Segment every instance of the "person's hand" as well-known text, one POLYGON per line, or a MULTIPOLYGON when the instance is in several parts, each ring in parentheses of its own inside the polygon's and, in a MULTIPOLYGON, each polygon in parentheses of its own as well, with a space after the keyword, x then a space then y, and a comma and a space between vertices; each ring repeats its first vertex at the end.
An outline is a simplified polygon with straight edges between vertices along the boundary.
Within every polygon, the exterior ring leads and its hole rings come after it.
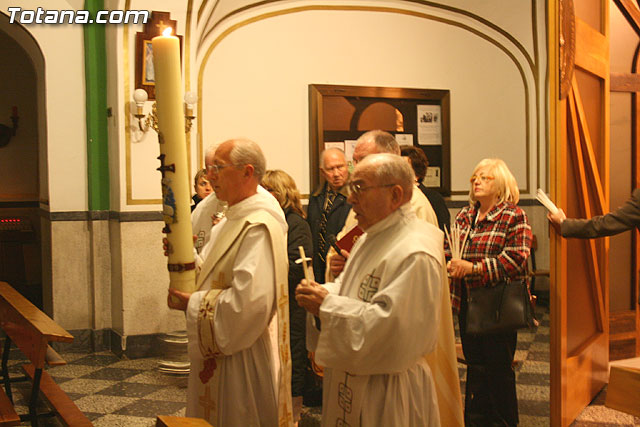
POLYGON ((455 278, 462 278, 468 275, 472 274, 473 268, 473 263, 469 261, 460 259, 454 259, 456 258, 450 260, 447 264, 447 270, 450 277, 455 278))
POLYGON ((554 214, 549 213, 548 212, 547 217, 553 227, 556 231, 556 232, 560 233, 560 230, 562 222, 567 218, 565 214, 562 209, 558 209, 556 213, 554 214))
POLYGON ((342 248, 340 254, 336 254, 330 258, 330 271, 334 277, 338 277, 345 267, 346 261, 349 257, 350 253, 343 249, 342 248))
POLYGON ((169 287, 168 292, 168 297, 167 301, 169 308, 179 310, 186 311, 191 294, 192 293, 183 292, 169 287))
POLYGON ((217 212, 213 214, 212 214, 211 218, 212 222, 212 226, 214 226, 218 224, 224 217, 224 214, 221 212, 217 212))
POLYGON ((295 298, 298 304, 314 316, 319 316, 319 308, 328 293, 328 292, 324 287, 313 281, 309 282, 305 279, 303 279, 296 289, 295 298))

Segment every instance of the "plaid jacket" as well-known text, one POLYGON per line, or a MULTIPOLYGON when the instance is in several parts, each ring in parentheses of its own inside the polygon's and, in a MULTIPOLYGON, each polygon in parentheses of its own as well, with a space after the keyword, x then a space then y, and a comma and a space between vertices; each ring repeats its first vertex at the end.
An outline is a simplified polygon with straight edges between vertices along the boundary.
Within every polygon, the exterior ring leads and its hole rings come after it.
MULTIPOLYGON (((532 234, 525 212, 514 204, 508 202, 504 202, 495 206, 482 221, 478 222, 472 227, 478 211, 478 205, 464 207, 457 215, 455 221, 458 226, 465 230, 471 230, 466 245, 463 255, 464 259, 473 262, 480 262, 481 268, 481 274, 476 276, 467 276, 463 279, 451 279, 451 301, 454 312, 459 313, 463 282, 469 288, 486 286, 502 279, 518 279, 527 278, 528 267, 527 262, 530 253, 532 234)), ((445 252, 447 259, 451 259, 451 253, 447 242, 445 240, 445 252)))

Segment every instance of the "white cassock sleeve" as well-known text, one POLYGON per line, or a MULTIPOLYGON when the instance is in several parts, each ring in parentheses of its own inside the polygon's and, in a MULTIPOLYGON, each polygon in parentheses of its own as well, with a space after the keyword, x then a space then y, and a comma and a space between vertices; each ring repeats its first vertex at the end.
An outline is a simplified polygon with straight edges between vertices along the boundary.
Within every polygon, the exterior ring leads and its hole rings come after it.
POLYGON ((401 265, 397 272, 390 272, 386 283, 381 283, 378 291, 369 302, 347 296, 328 294, 320 308, 321 330, 315 357, 320 365, 343 370, 358 375, 380 374, 401 371, 415 365, 417 359, 435 348, 438 328, 437 321, 439 317, 439 298, 441 290, 441 266, 436 260, 424 253, 417 253, 408 257, 401 265))
MULTIPOLYGON (((229 355, 248 348, 253 345, 266 329, 273 314, 275 296, 273 256, 268 233, 265 226, 258 226, 248 231, 239 249, 234 265, 231 286, 220 293, 216 304, 214 326, 216 344, 222 353, 229 355)), ((207 291, 200 291, 192 294, 187 311, 187 331, 197 330, 197 317, 201 301, 207 291)), ((197 339, 197 334, 190 334, 189 346, 192 346, 191 338, 197 339)), ((198 348, 197 341, 192 344, 198 348)))

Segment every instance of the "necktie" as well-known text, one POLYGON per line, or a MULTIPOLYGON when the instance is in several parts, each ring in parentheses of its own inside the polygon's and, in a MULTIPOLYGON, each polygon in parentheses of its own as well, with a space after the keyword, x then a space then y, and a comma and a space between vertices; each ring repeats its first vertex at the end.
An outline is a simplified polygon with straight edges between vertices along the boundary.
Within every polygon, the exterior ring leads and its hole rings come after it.
POLYGON ((319 225, 318 239, 319 245, 319 252, 318 254, 322 262, 326 262, 325 257, 328 247, 326 239, 326 227, 328 219, 329 214, 332 208, 337 193, 331 189, 327 191, 325 207, 322 213, 319 225))

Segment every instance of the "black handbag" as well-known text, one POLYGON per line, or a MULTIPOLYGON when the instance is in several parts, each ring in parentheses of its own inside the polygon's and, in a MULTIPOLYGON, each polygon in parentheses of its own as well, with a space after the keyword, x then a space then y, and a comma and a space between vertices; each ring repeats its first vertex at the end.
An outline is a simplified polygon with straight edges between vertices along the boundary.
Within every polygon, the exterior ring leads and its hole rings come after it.
POLYGON ((533 326, 533 312, 526 281, 517 281, 509 282, 501 281, 494 286, 473 288, 467 289, 467 300, 466 333, 472 335, 481 335, 503 333, 533 326))

